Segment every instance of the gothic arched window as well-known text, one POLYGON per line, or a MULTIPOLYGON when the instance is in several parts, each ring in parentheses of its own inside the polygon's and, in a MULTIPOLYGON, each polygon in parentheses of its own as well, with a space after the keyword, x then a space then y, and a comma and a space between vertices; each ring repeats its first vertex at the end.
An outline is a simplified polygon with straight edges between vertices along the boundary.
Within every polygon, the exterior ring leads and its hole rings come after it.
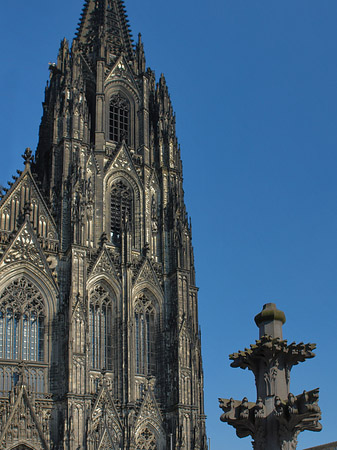
POLYGON ((138 374, 149 375, 154 374, 155 370, 155 348, 156 326, 156 313, 152 302, 143 294, 136 300, 135 307, 135 329, 136 351, 136 371, 138 374))
POLYGON ((38 361, 42 362, 44 359, 44 335, 45 319, 46 315, 44 302, 40 292, 25 276, 15 280, 5 288, 0 297, 0 358, 4 359, 38 361))
POLYGON ((90 332, 91 354, 91 365, 93 369, 101 369, 112 370, 113 358, 113 334, 112 311, 112 303, 111 294, 109 297, 109 292, 100 285, 96 285, 90 292, 90 332))
POLYGON ((147 426, 139 435, 137 439, 136 449, 139 450, 157 450, 157 445, 155 436, 152 432, 147 426))
POLYGON ((121 179, 112 185, 111 192, 111 220, 110 224, 111 240, 115 243, 119 243, 121 234, 122 222, 126 221, 130 224, 132 224, 132 218, 133 198, 131 190, 121 179))
POLYGON ((120 142, 124 139, 126 143, 128 143, 129 137, 129 119, 130 105, 128 100, 124 97, 119 94, 116 94, 111 97, 110 101, 109 120, 109 138, 111 141, 120 142))

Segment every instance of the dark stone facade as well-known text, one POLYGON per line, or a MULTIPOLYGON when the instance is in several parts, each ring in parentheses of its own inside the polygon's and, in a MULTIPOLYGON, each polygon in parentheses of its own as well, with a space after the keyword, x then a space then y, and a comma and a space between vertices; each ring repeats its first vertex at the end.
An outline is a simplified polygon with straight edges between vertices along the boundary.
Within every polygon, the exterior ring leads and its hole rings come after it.
POLYGON ((133 47, 122 0, 86 0, 77 34, 70 48, 66 39, 61 43, 57 63, 50 65, 50 79, 46 88, 38 146, 34 157, 28 148, 24 154, 25 166, 2 196, 0 208, 0 449, 22 448, 79 450, 138 449, 207 449, 203 400, 203 376, 191 230, 184 202, 180 153, 175 131, 175 119, 164 76, 157 83, 153 72, 146 65, 141 36, 133 47))

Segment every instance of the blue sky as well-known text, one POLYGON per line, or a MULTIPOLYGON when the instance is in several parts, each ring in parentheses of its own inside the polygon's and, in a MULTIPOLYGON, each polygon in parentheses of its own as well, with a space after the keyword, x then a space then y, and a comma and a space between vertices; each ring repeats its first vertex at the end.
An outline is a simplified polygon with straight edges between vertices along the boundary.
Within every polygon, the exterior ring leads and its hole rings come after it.
MULTIPOLYGON (((337 440, 335 402, 337 386, 336 330, 337 326, 336 277, 337 180, 336 176, 337 122, 337 2, 333 0, 235 0, 183 1, 127 0, 126 4, 134 37, 142 33, 148 65, 159 75, 165 73, 177 119, 177 134, 181 143, 187 208, 192 218, 203 349, 207 427, 212 449, 251 449, 250 438, 238 439, 233 429, 219 421, 218 397, 256 400, 253 374, 229 367, 228 354, 252 344, 259 334, 253 319, 266 302, 274 301, 287 315, 283 336, 290 341, 317 342, 317 357, 292 369, 291 390, 295 395, 319 386, 323 429, 321 433, 303 432, 299 438, 299 449, 337 440)), ((2 65, 0 76, 2 118, 0 128, 2 140, 2 162, 0 168, 0 184, 5 184, 22 164, 21 155, 25 147, 36 147, 44 88, 48 75, 48 62, 55 62, 60 40, 64 37, 73 38, 83 0, 18 0, 3 3, 0 22, 2 65)))

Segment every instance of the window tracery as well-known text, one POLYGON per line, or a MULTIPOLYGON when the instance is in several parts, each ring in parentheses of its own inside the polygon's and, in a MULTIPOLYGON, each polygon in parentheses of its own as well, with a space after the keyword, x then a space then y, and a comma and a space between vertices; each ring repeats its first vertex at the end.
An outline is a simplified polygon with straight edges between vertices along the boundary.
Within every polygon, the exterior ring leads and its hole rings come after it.
POLYGON ((46 312, 43 298, 39 290, 24 276, 15 280, 5 288, 0 297, 0 358, 14 360, 26 360, 43 362, 44 358, 44 333, 46 312))
POLYGON ((100 285, 96 285, 90 292, 90 315, 89 319, 91 350, 91 364, 94 369, 100 369, 112 370, 113 360, 113 334, 112 311, 112 301, 111 294, 100 285))
POLYGON ((122 225, 122 221, 125 221, 132 225, 132 218, 133 198, 131 189, 121 180, 114 183, 111 189, 111 223, 110 221, 111 238, 112 242, 119 243, 120 241, 122 225))
POLYGON ((118 94, 112 96, 110 101, 109 120, 109 138, 111 141, 120 142, 124 139, 126 143, 128 143, 129 137, 129 119, 130 105, 128 100, 124 97, 118 94))
POLYGON ((137 440, 136 449, 139 450, 156 450, 157 448, 156 437, 148 427, 146 427, 139 435, 137 440))
POLYGON ((136 299, 135 308, 135 329, 136 351, 136 373, 144 375, 152 375, 155 371, 155 348, 156 326, 156 312, 152 302, 144 293, 136 299))

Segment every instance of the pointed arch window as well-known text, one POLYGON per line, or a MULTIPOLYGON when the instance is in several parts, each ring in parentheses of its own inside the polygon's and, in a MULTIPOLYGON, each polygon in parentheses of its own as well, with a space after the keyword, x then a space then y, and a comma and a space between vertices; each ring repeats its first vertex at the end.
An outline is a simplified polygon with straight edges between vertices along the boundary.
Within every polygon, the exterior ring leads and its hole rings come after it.
POLYGON ((91 348, 91 364, 92 368, 101 370, 103 369, 112 370, 113 360, 113 334, 112 311, 112 299, 108 291, 104 289, 101 285, 96 285, 90 293, 90 315, 89 320, 91 348))
POLYGON ((153 375, 155 372, 155 349, 156 327, 156 312, 152 302, 144 293, 136 300, 135 307, 135 329, 136 351, 136 373, 144 375, 153 375))
POLYGON ((21 277, 7 286, 0 296, 0 359, 21 360, 44 362, 44 351, 45 319, 46 315, 44 301, 40 292, 27 278, 21 277))
POLYGON ((129 140, 129 127, 130 105, 129 101, 124 97, 119 94, 116 94, 111 97, 110 101, 109 120, 109 138, 111 141, 120 142, 124 139, 127 144, 129 140))
POLYGON ((122 225, 123 221, 127 221, 130 226, 132 223, 132 218, 133 198, 131 189, 121 180, 112 185, 111 192, 111 241, 115 243, 119 243, 120 241, 122 225))

